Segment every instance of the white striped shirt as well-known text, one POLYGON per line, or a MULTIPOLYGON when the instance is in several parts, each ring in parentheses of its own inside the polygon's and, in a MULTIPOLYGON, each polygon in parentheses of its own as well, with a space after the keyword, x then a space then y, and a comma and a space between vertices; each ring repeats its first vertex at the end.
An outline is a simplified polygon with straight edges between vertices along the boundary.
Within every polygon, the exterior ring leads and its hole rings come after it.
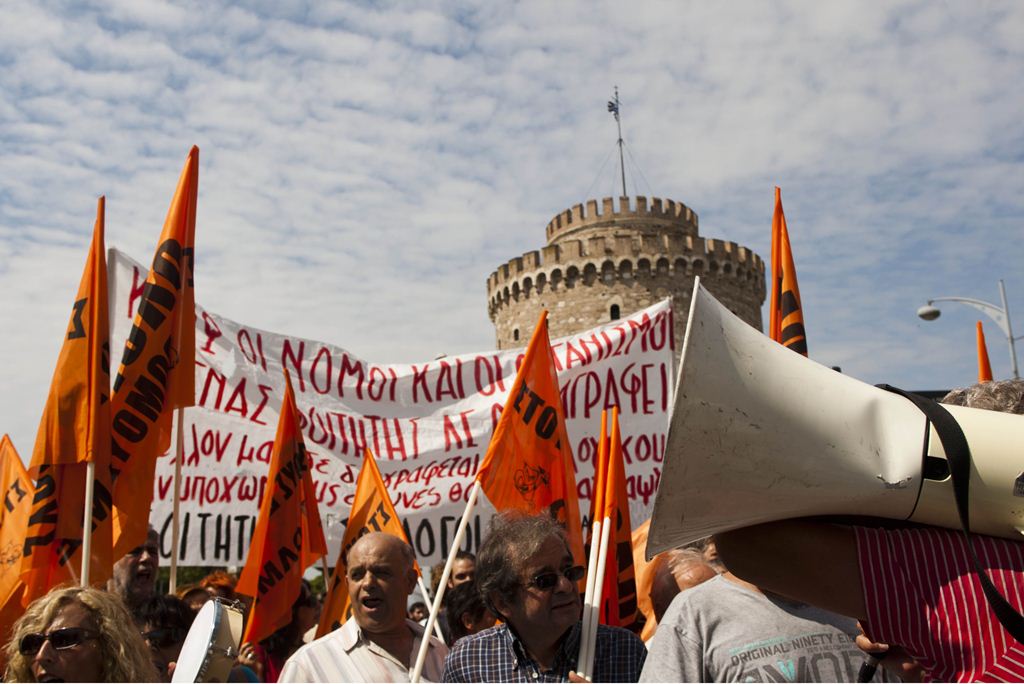
MULTIPOLYGON (((369 640, 356 623, 354 618, 350 618, 337 630, 300 648, 285 664, 278 681, 283 682, 409 682, 411 672, 398 659, 381 647, 369 640)), ((436 638, 431 637, 429 649, 420 680, 426 682, 439 682, 448 648, 436 638)), ((407 620, 407 625, 414 635, 409 661, 414 663, 419 650, 424 628, 413 621, 407 620)))

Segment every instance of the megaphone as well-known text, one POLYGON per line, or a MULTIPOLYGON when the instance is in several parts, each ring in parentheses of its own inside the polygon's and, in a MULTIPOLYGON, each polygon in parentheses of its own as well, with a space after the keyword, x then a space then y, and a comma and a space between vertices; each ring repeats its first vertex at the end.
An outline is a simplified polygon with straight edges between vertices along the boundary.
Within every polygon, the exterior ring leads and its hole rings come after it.
MULTIPOLYGON (((646 553, 648 557, 708 535, 775 520, 813 516, 868 516, 910 521, 955 529, 960 528, 946 456, 936 432, 919 408, 908 399, 834 371, 780 345, 736 317, 701 286, 697 278, 693 290, 660 484, 655 500, 646 553)), ((971 456, 969 511, 971 527, 974 532, 1020 540, 1024 527, 1024 416, 953 406, 947 406, 968 440, 971 456)))

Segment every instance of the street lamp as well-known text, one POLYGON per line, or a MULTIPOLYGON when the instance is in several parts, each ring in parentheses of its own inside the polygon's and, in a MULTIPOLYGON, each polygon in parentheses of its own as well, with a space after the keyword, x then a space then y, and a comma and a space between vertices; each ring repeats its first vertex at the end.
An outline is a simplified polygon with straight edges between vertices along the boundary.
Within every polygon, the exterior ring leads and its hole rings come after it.
POLYGON ((934 302, 945 301, 959 302, 978 309, 994 320, 997 325, 1007 338, 1010 354, 1013 377, 1019 378, 1017 359, 1015 348, 1015 339, 1021 339, 1024 335, 1015 338, 1013 335, 1009 309, 1007 303, 1003 280, 999 280, 999 285, 1002 307, 985 301, 972 298, 958 297, 941 297, 928 300, 926 305, 919 308, 916 314, 925 321, 932 321, 938 318, 941 312, 937 307, 933 306, 934 302))

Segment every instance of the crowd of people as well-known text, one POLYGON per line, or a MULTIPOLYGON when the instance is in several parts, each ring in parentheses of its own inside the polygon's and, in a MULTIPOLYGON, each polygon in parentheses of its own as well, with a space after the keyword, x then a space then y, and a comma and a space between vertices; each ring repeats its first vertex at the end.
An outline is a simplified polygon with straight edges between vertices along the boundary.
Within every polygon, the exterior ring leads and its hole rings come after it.
MULTIPOLYGON (((856 681, 867 654, 886 654, 875 681, 1021 679, 1024 675, 1024 646, 1001 627, 982 596, 967 547, 959 532, 902 525, 848 526, 813 520, 788 520, 732 531, 656 557, 650 566, 653 576, 640 603, 649 609, 633 630, 602 625, 597 630, 592 681, 856 681)), ((228 681, 252 682, 409 681, 422 641, 429 641, 421 681, 522 682, 586 681, 577 674, 582 629, 580 583, 584 568, 575 564, 564 529, 547 515, 496 514, 476 556, 461 551, 453 566, 439 619, 443 640, 425 632, 430 598, 419 594, 413 549, 402 539, 382 532, 367 533, 349 548, 346 568, 352 617, 326 636, 314 639, 322 601, 304 581, 289 623, 258 644, 240 644, 228 681)), ((196 614, 207 601, 246 602, 234 593, 235 578, 220 570, 170 596, 158 593, 158 535, 152 528, 145 543, 116 562, 107 590, 61 586, 33 603, 12 627, 4 649, 5 681, 170 681, 196 614)), ((1015 610, 1024 607, 1024 559, 1021 542, 977 536, 974 545, 983 567, 1015 610)), ((1024 414, 1024 381, 990 384, 984 392, 956 395, 954 401, 1024 414)))
MULTIPOLYGON (((575 675, 581 630, 580 566, 575 566, 563 528, 549 517, 510 514, 496 516, 477 556, 462 551, 455 562, 439 618, 445 639, 431 638, 422 681, 583 681, 575 675)), ((171 595, 157 593, 158 557, 154 530, 145 543, 118 561, 107 591, 76 587, 57 589, 32 605, 15 626, 6 650, 7 681, 169 681, 196 613, 208 600, 235 601, 234 578, 221 570, 171 595)), ((710 681, 728 679, 731 655, 712 642, 705 651, 681 648, 690 641, 679 636, 686 629, 728 626, 732 635, 744 641, 764 641, 763 635, 827 633, 844 667, 795 671, 800 679, 848 679, 858 659, 853 621, 767 594, 726 571, 711 540, 691 548, 669 552, 655 559, 650 593, 652 609, 647 645, 633 631, 600 625, 597 635, 593 681, 710 681)), ((312 639, 319 619, 319 599, 305 580, 292 610, 292 621, 260 643, 241 645, 228 681, 255 682, 407 681, 423 637, 428 605, 418 592, 412 550, 405 541, 382 532, 363 536, 349 551, 347 568, 353 617, 323 639, 312 639)), ((820 636, 812 651, 821 652, 820 636)))

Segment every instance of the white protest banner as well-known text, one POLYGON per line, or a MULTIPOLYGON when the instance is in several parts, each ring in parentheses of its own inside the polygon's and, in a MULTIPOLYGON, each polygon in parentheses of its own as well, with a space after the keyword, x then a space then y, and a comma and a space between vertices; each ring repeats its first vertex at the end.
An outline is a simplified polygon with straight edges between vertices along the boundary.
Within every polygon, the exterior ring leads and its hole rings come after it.
MULTIPOLYGON (((523 350, 498 351, 442 358, 418 364, 379 364, 367 362, 336 346, 256 329, 202 309, 196 304, 196 406, 185 410, 185 440, 181 502, 182 518, 181 565, 243 565, 264 486, 284 387, 282 367, 289 369, 300 412, 332 563, 336 558, 365 445, 371 449, 421 564, 431 565, 443 559, 453 537, 469 490, 509 391, 523 350)), ((553 342, 568 429, 576 461, 581 516, 588 512, 601 409, 619 405, 632 520, 643 521, 649 516, 661 471, 674 384, 672 314, 668 299, 641 312, 590 331, 553 342)), ((116 350, 127 336, 148 269, 113 248, 109 252, 111 340, 116 350)), ((171 554, 170 527, 173 492, 173 457, 166 455, 158 461, 151 521, 161 535, 164 558, 171 554)), ((475 551, 494 508, 483 507, 470 522, 464 548, 475 551)))

